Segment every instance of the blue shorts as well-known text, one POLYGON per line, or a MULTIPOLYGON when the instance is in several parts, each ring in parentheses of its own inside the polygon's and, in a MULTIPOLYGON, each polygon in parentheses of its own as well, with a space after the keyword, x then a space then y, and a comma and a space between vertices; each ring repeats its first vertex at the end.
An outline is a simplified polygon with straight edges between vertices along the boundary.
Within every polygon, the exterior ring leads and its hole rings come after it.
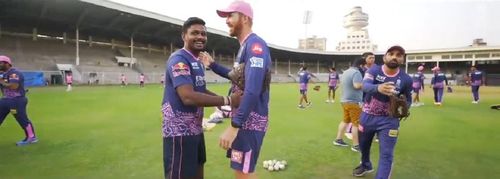
POLYGON ((179 136, 169 137, 163 138, 163 152, 164 170, 165 178, 191 178, 196 176, 199 170, 203 165, 206 161, 206 154, 205 143, 203 134, 192 136, 179 136))
POLYGON ((422 89, 420 88, 413 88, 413 92, 416 93, 420 93, 418 92, 422 89))
POLYGON ((329 86, 329 90, 336 90, 336 86, 329 86))
POLYGON ((232 169, 240 171, 244 173, 254 173, 255 169, 265 133, 266 132, 254 131, 239 129, 237 136, 233 142, 232 148, 227 151, 227 157, 230 158, 230 165, 232 169))
POLYGON ((300 93, 300 94, 305 95, 307 94, 307 88, 306 90, 302 90, 301 88, 300 93))

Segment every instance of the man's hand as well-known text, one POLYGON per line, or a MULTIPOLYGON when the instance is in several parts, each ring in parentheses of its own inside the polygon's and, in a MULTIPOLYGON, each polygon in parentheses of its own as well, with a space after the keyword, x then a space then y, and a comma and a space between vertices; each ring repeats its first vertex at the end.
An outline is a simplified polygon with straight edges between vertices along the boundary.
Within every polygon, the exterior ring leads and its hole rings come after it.
POLYGON ((231 108, 234 109, 238 108, 240 104, 243 93, 242 91, 238 90, 234 92, 229 96, 231 100, 231 108))
POLYGON ((393 82, 388 82, 380 84, 379 84, 377 88, 378 92, 379 92, 385 95, 390 96, 394 94, 395 87, 393 82))
POLYGON ((212 58, 210 54, 204 51, 199 53, 199 57, 200 61, 204 64, 204 66, 208 67, 211 64, 215 62, 213 58, 212 58))
POLYGON ((231 126, 229 126, 223 133, 219 138, 219 146, 225 150, 231 148, 232 144, 236 137, 238 133, 239 129, 240 128, 235 128, 231 126))

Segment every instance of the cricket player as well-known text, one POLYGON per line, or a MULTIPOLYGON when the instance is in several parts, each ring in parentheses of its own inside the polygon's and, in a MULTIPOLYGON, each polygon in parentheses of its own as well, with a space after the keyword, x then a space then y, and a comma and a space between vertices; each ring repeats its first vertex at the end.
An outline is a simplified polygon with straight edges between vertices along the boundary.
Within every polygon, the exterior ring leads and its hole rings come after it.
POLYGON ((143 73, 141 73, 139 77, 140 85, 141 89, 142 88, 144 87, 145 77, 143 73))
POLYGON ((123 74, 121 74, 120 79, 121 83, 121 87, 123 87, 127 85, 127 81, 126 83, 127 79, 126 76, 123 74))
MULTIPOLYGON (((223 133, 220 137, 219 144, 220 147, 227 150, 227 156, 230 160, 230 166, 234 170, 236 178, 256 178, 255 170, 260 151, 268 126, 269 104, 270 84, 272 63, 269 49, 266 42, 256 34, 252 32, 253 17, 253 11, 251 7, 247 2, 241 1, 233 1, 227 8, 223 9, 217 10, 217 14, 221 17, 226 18, 226 23, 229 28, 229 35, 237 38, 240 44, 240 48, 236 60, 240 65, 244 64, 244 86, 234 86, 234 91, 243 90, 243 97, 239 108, 235 109, 231 120, 231 124, 223 133)), ((204 53, 207 57, 207 64, 215 73, 229 79, 230 70, 214 62, 210 57, 208 53, 204 53)))
POLYGON ((359 127, 359 138, 361 154, 361 164, 353 170, 353 176, 362 176, 374 170, 370 158, 370 149, 374 135, 377 134, 379 139, 380 154, 376 179, 385 179, 390 178, 392 167, 395 146, 399 131, 399 119, 388 116, 389 98, 390 95, 404 95, 409 106, 411 104, 412 78, 398 67, 404 63, 405 50, 400 46, 393 46, 389 48, 384 56, 384 65, 378 66, 374 66, 367 71, 364 77, 362 89, 366 94, 366 100, 364 104, 359 127))
POLYGON ((302 69, 298 72, 299 80, 300 94, 301 94, 298 107, 299 109, 303 109, 306 107, 307 107, 311 106, 312 102, 309 101, 307 97, 308 85, 308 84, 312 77, 314 77, 316 76, 308 71, 307 70, 307 66, 305 66, 301 68, 302 69), (303 105, 303 102, 307 103, 306 104, 306 106, 303 105))
POLYGON ((34 127, 32 123, 28 118, 26 108, 28 101, 25 95, 24 82, 24 78, 23 74, 12 67, 12 63, 9 57, 5 56, 0 56, 0 70, 2 73, 2 77, 0 80, 0 89, 2 90, 3 96, 0 100, 0 125, 2 124, 8 114, 11 113, 24 131, 25 135, 24 139, 16 143, 17 146, 22 146, 37 143, 39 139, 36 137, 34 127))
POLYGON ((164 90, 164 96, 162 104, 163 123, 162 127, 163 139, 163 157, 165 178, 195 178, 200 179, 204 177, 204 164, 206 160, 205 144, 202 125, 203 111, 203 107, 229 105, 234 106, 238 106, 241 93, 235 93, 230 96, 218 96, 206 89, 205 76, 205 68, 198 58, 201 51, 205 49, 207 38, 207 29, 203 20, 196 17, 191 17, 186 20, 182 27, 182 38, 184 42, 184 47, 174 52, 169 58, 166 65, 166 86, 164 90))
POLYGON ((339 78, 339 76, 337 72, 336 71, 335 67, 332 67, 328 70, 330 71, 329 76, 328 84, 329 86, 328 93, 328 97, 326 101, 324 102, 329 103, 334 103, 335 101, 335 91, 336 91, 339 78))
POLYGON ((416 106, 414 107, 420 106, 425 104, 421 102, 419 97, 420 91, 421 89, 423 93, 424 91, 424 80, 425 78, 423 74, 424 66, 419 66, 417 69, 418 72, 412 76, 413 82, 412 84, 414 96, 412 106, 416 106))
POLYGON ((72 90, 72 85, 73 79, 72 72, 68 72, 66 75, 66 79, 67 87, 66 91, 68 92, 72 90))
POLYGON ((481 71, 477 70, 475 66, 471 66, 471 70, 469 79, 470 79, 469 83, 471 86, 472 93, 473 95, 473 99, 472 103, 474 104, 478 104, 479 102, 479 87, 484 84, 485 78, 484 73, 481 71))
POLYGON ((433 88, 434 94, 434 104, 438 106, 441 106, 442 104, 443 96, 443 92, 445 85, 448 85, 448 81, 446 75, 439 70, 441 69, 437 66, 432 69, 434 76, 431 81, 431 87, 433 88))

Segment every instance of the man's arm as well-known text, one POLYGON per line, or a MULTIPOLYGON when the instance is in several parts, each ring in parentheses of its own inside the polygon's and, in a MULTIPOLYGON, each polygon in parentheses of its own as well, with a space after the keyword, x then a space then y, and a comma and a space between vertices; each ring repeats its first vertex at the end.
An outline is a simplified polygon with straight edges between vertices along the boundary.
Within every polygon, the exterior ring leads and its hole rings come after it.
POLYGON ((362 88, 362 80, 363 80, 361 76, 361 73, 359 72, 355 72, 357 73, 354 73, 353 81, 353 85, 354 89, 359 90, 362 88))
POLYGON ((392 93, 395 88, 393 84, 388 82, 380 84, 373 84, 374 80, 374 77, 371 70, 372 68, 366 72, 363 81, 362 86, 363 92, 371 94, 380 93, 388 96, 394 94, 392 93))
POLYGON ((212 71, 218 75, 227 79, 229 79, 228 74, 230 70, 230 69, 227 68, 221 65, 216 63, 209 53, 205 52, 200 52, 199 58, 203 64, 207 67, 209 67, 212 71))
POLYGON ((236 98, 232 96, 226 97, 208 94, 206 94, 194 91, 194 89, 192 85, 188 84, 184 84, 182 85, 177 87, 176 90, 178 94, 184 105, 193 106, 203 107, 218 106, 229 105, 232 100, 228 98, 236 98))
POLYGON ((206 94, 213 96, 219 96, 217 94, 207 89, 205 93, 206 94))
POLYGON ((15 73, 13 73, 8 76, 9 82, 7 82, 3 79, 0 79, 0 86, 1 84, 4 88, 13 89, 18 89, 19 85, 19 81, 20 75, 15 73))

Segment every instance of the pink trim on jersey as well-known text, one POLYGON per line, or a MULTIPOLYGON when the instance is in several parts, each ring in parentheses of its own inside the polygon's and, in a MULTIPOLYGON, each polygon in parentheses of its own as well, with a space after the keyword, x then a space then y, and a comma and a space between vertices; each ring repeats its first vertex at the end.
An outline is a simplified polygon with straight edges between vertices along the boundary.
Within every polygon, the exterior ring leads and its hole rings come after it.
POLYGON ((35 135, 32 127, 31 124, 28 124, 28 126, 26 128, 28 134, 28 138, 32 138, 36 136, 35 135))
POLYGON ((173 170, 174 166, 175 157, 174 153, 175 155, 175 139, 176 138, 172 137, 173 144, 172 145, 172 158, 170 172, 170 179, 172 179, 173 170))
POLYGON ((182 157, 183 159, 182 155, 183 156, 182 152, 183 154, 183 144, 182 139, 183 141, 183 136, 180 136, 181 140, 180 141, 180 148, 181 146, 180 152, 181 150, 180 154, 180 158, 179 167, 178 176, 181 177, 182 165, 182 157))
POLYGON ((248 37, 252 34, 254 33, 252 32, 249 33, 249 34, 240 41, 238 42, 240 42, 240 46, 243 46, 244 43, 248 37))
POLYGON ((199 58, 197 57, 188 50, 184 48, 181 49, 185 51, 193 57, 194 60, 195 58, 198 62, 199 58))
POLYGON ((125 76, 121 76, 121 81, 126 81, 126 77, 125 76))
POLYGON ((141 75, 140 77, 140 81, 144 81, 145 77, 146 76, 141 75))
POLYGON ((250 165, 252 150, 248 151, 250 152, 245 152, 245 156, 244 159, 245 161, 244 160, 243 170, 242 172, 246 174, 249 173, 250 165))
POLYGON ((386 66, 385 63, 382 67, 382 71, 384 74, 385 75, 388 77, 395 77, 399 74, 400 70, 399 67, 397 71, 394 75, 388 75, 384 69, 384 66, 386 66))

